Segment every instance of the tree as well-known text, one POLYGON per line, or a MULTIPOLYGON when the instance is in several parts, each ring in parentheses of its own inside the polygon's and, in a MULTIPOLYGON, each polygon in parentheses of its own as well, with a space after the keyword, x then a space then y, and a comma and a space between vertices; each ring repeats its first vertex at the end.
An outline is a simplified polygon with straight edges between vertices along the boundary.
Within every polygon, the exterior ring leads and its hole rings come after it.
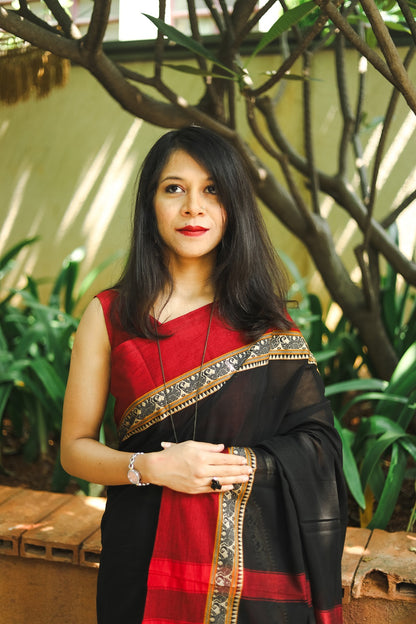
MULTIPOLYGON (((47 21, 33 14, 26 0, 20 0, 17 10, 0 7, 0 27, 41 49, 71 60, 87 69, 123 108, 150 123, 167 128, 176 128, 194 122, 215 130, 232 142, 247 160, 252 171, 258 196, 285 226, 305 244, 331 296, 358 330, 379 376, 389 378, 397 362, 397 356, 383 321, 380 300, 380 263, 383 258, 411 285, 416 285, 416 263, 404 256, 387 229, 416 197, 415 189, 379 223, 374 216, 377 199, 377 181, 381 162, 393 116, 400 97, 404 98, 410 110, 416 114, 416 90, 408 75, 408 69, 416 48, 416 24, 413 13, 415 0, 369 0, 338 2, 327 0, 296 0, 296 5, 288 9, 285 0, 279 0, 284 14, 260 41, 253 53, 258 54, 269 42, 279 39, 283 62, 256 86, 241 59, 241 49, 255 30, 261 17, 277 4, 277 0, 268 0, 260 10, 256 10, 257 0, 236 0, 232 2, 204 0, 219 33, 214 46, 207 47, 200 33, 195 0, 187 1, 192 36, 187 37, 164 23, 166 0, 159 1, 159 19, 152 19, 159 27, 155 48, 153 77, 145 76, 112 61, 104 51, 103 42, 111 4, 110 0, 94 2, 87 34, 82 36, 59 0, 43 0, 54 20, 47 21), (315 146, 311 121, 311 91, 310 68, 313 57, 330 40, 335 50, 338 95, 343 121, 339 143, 339 158, 336 174, 321 171, 315 164, 315 146), (371 174, 361 160, 362 149, 360 132, 363 122, 362 97, 353 108, 345 79, 345 49, 347 44, 383 76, 392 93, 386 97, 386 111, 371 174), (304 106, 304 153, 299 153, 287 140, 276 116, 273 104, 273 91, 299 59, 302 64, 302 83, 304 106), (322 198, 330 196, 357 224, 363 240, 355 251, 362 278, 359 283, 353 281, 336 250, 334 239, 321 210, 322 198), (166 57, 166 36, 187 49, 197 62, 197 68, 183 67, 183 71, 197 73, 204 86, 203 96, 193 103, 188 102, 164 82, 163 69, 166 57), (246 114, 252 136, 283 172, 285 182, 281 184, 275 174, 243 140, 236 119, 236 93, 244 99, 246 114), (385 21, 383 9, 391 15, 391 24, 406 31, 406 54, 403 62, 385 21), (360 188, 356 192, 349 182, 351 172, 350 151, 354 157, 354 167, 359 176, 360 188), (301 193, 294 177, 300 174, 306 183, 301 193), (157 95, 151 97, 142 87, 152 87, 157 95), (365 33, 371 35, 379 50, 371 46, 365 33)), ((367 75, 363 72, 357 75, 362 95, 367 75)))

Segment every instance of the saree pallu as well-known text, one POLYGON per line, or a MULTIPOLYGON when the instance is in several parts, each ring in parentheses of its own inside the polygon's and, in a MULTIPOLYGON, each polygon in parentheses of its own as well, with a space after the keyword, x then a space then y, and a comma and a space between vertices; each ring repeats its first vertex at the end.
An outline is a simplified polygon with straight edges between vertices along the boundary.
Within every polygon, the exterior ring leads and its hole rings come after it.
MULTIPOLYGON (((198 409, 197 440, 226 444, 226 452, 244 455, 254 471, 249 481, 227 492, 191 496, 151 485, 147 487, 122 486, 109 488, 107 506, 102 523, 102 554, 97 593, 98 624, 204 624, 341 624, 341 560, 345 529, 346 508, 340 445, 316 365, 299 331, 270 331, 254 343, 246 344, 239 334, 213 325, 210 337, 214 344, 203 367, 198 409)), ((157 360, 151 364, 147 357, 146 366, 155 378, 154 388, 145 388, 125 409, 118 422, 121 450, 159 451, 161 442, 173 439, 163 384, 159 382, 157 360)), ((171 323, 172 337, 162 340, 163 358, 171 363, 166 390, 180 441, 192 438, 194 406, 199 372, 198 357, 177 349, 187 329, 183 316, 180 324, 171 323)), ((136 349, 149 348, 139 344, 141 339, 113 341, 113 369, 136 349)), ((184 316, 206 328, 209 307, 184 316)))

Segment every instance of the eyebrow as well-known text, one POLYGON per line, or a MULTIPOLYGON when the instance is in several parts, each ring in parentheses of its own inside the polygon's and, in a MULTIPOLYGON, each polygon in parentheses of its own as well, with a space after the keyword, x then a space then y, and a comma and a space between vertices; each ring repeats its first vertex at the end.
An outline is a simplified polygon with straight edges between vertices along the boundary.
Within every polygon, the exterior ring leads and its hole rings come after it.
MULTIPOLYGON (((168 180, 175 180, 182 181, 186 179, 182 177, 175 175, 167 175, 166 177, 161 180, 160 180, 159 184, 163 183, 168 180)), ((214 182, 214 179, 210 176, 206 178, 207 183, 208 182, 214 182)))

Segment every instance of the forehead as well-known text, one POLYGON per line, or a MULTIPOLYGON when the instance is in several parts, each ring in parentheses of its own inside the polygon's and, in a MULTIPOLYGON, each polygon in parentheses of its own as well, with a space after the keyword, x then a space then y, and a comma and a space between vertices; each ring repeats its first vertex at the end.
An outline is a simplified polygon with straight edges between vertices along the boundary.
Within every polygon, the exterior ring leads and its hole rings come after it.
POLYGON ((204 179, 212 179, 211 173, 206 168, 206 167, 193 158, 189 153, 181 149, 178 149, 171 153, 166 163, 162 169, 159 179, 160 182, 167 178, 173 178, 200 177, 204 179))

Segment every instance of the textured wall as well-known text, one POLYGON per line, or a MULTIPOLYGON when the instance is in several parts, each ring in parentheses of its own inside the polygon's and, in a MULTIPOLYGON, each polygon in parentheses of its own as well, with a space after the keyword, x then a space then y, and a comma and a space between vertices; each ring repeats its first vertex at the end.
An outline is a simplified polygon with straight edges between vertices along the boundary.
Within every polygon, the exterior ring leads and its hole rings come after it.
MULTIPOLYGON (((67 87, 53 91, 47 99, 27 101, 12 107, 0 106, 0 254, 24 237, 40 235, 40 241, 20 254, 18 264, 5 282, 6 287, 14 284, 21 273, 33 273, 38 277, 49 278, 55 276, 64 258, 77 247, 84 246, 88 254, 83 266, 83 274, 117 251, 126 248, 129 239, 130 215, 137 171, 144 155, 154 141, 164 130, 145 123, 122 110, 83 68, 73 67, 67 87)), ((341 121, 338 102, 334 95, 334 74, 332 53, 324 52, 318 58, 313 69, 314 114, 317 164, 330 174, 336 169, 338 131, 341 121)), ((416 187, 416 172, 413 149, 416 120, 401 103, 396 117, 384 166, 379 205, 380 214, 385 214, 404 193, 403 186, 416 187)), ((277 112, 285 132, 298 150, 302 151, 301 87, 299 82, 286 81, 283 97, 277 99, 277 112)), ((266 223, 276 246, 293 257, 302 273, 312 279, 311 288, 316 292, 322 292, 322 287, 301 244, 280 225, 272 214, 265 210, 266 223)), ((338 241, 338 246, 345 254, 352 269, 354 264, 352 239, 358 240, 351 225, 333 201, 324 200, 323 207, 338 241)), ((372 71, 369 82, 372 110, 368 111, 369 119, 383 114, 382 102, 388 85, 372 71)), ((195 101, 195 78, 168 70, 171 80, 191 102, 195 101)), ((408 250, 414 241, 415 203, 401 223, 408 239, 402 241, 408 250)), ((120 260, 102 274, 94 290, 104 287, 117 277, 121 264, 120 260)), ((348 79, 355 97, 357 57, 351 52, 348 79)), ((371 154, 377 131, 370 129, 362 136, 367 154, 371 154)), ((254 68, 255 73, 275 66, 274 57, 261 57, 254 68)), ((239 115, 242 131, 252 145, 243 115, 239 115)), ((276 172, 276 167, 265 154, 258 152, 276 172)), ((139 72, 150 72, 150 67, 135 65, 139 72)), ((297 179, 302 190, 304 182, 299 175, 297 179)))

